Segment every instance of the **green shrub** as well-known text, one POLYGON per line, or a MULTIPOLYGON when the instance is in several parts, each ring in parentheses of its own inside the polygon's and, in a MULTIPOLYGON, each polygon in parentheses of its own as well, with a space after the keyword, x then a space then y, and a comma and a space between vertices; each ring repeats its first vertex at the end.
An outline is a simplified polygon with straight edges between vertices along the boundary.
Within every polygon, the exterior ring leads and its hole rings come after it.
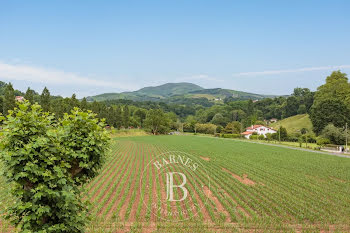
POLYGON ((226 138, 240 138, 240 134, 221 134, 221 137, 226 138))
POLYGON ((317 145, 323 146, 327 144, 330 144, 331 142, 329 139, 321 137, 317 137, 316 141, 317 145))
POLYGON ((3 134, 4 138, 1 143, 0 157, 4 165, 4 175, 12 187, 12 194, 15 200, 6 211, 6 218, 11 220, 11 222, 23 232, 83 232, 88 218, 87 203, 80 198, 80 186, 97 175, 99 169, 102 165, 109 138, 104 128, 104 123, 97 120, 92 112, 83 112, 75 107, 70 115, 66 114, 62 120, 56 122, 53 115, 47 112, 44 113, 40 105, 31 105, 27 101, 23 103, 18 103, 18 107, 11 111, 4 123, 3 134))
POLYGON ((258 138, 260 140, 264 140, 265 138, 265 136, 263 135, 259 135, 258 138))
POLYGON ((258 135, 252 135, 251 134, 250 139, 254 140, 257 140, 258 139, 258 135))

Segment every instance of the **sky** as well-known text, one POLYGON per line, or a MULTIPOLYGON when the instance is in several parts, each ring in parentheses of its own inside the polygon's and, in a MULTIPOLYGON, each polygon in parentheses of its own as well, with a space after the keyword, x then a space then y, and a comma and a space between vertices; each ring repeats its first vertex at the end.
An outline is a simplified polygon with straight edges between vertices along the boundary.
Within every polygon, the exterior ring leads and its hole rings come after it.
POLYGON ((30 1, 2 0, 0 4, 0 81, 11 82, 15 88, 24 91, 29 86, 40 93, 46 85, 53 95, 70 96, 74 93, 81 97, 110 92, 132 91, 147 86, 153 86, 171 82, 191 82, 206 88, 225 88, 262 94, 282 95, 291 93, 295 87, 305 87, 315 90, 334 69, 350 74, 350 1, 311 1, 227 1, 223 0, 203 1, 180 0, 172 1, 63 1, 30 1))

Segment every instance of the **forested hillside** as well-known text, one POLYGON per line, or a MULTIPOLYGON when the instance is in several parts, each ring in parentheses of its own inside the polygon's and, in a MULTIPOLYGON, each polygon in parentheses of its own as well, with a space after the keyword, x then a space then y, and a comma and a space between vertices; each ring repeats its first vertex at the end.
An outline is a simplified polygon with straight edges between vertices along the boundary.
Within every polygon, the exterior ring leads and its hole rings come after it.
MULTIPOLYGON (((92 110, 100 118, 105 118, 108 125, 117 128, 144 128, 156 134, 168 132, 174 130, 189 132, 241 134, 245 128, 254 124, 268 125, 271 118, 279 120, 302 114, 308 114, 313 125, 301 128, 289 127, 287 132, 282 128, 283 124, 275 124, 278 130, 284 130, 285 133, 281 140, 290 140, 297 141, 304 134, 308 134, 308 139, 315 142, 317 137, 322 139, 324 143, 331 143, 342 144, 345 140, 344 132, 346 123, 350 124, 350 85, 346 74, 336 71, 326 78, 326 83, 318 88, 315 93, 306 88, 295 88, 291 96, 282 96, 271 98, 255 99, 255 95, 253 99, 243 100, 231 97, 218 104, 212 102, 205 98, 193 98, 189 101, 183 101, 182 97, 176 96, 170 96, 175 100, 180 97, 178 102, 171 103, 164 101, 137 101, 121 99, 100 101, 88 101, 87 97, 79 101, 74 94, 69 99, 56 96, 51 96, 49 91, 46 87, 40 95, 29 88, 25 94, 14 90, 11 84, 0 83, 0 108, 4 115, 15 106, 15 95, 22 95, 32 103, 37 102, 42 105, 43 109, 55 113, 56 118, 62 118, 65 112, 69 112, 75 107, 92 110), (155 128, 162 129, 155 132, 155 128)), ((169 84, 171 91, 167 92, 156 87, 141 89, 145 94, 156 93, 163 96, 167 96, 171 93, 183 93, 200 87, 187 84, 182 84, 189 88, 180 91, 182 85, 169 84)), ((218 93, 224 95, 233 92, 223 89, 202 89, 193 91, 185 95, 193 95, 206 93, 211 94, 218 93)), ((290 118, 288 125, 297 125, 297 118, 290 118)))
POLYGON ((205 89, 197 85, 190 83, 167 83, 162 85, 153 87, 146 87, 134 92, 111 93, 107 93, 86 98, 90 101, 97 101, 114 100, 121 99, 139 101, 153 101, 171 103, 179 103, 183 104, 190 103, 195 103, 204 105, 208 105, 210 103, 222 103, 223 101, 242 100, 246 100, 250 99, 257 100, 270 97, 276 97, 274 96, 264 95, 249 93, 245 92, 219 88, 209 89, 205 89))

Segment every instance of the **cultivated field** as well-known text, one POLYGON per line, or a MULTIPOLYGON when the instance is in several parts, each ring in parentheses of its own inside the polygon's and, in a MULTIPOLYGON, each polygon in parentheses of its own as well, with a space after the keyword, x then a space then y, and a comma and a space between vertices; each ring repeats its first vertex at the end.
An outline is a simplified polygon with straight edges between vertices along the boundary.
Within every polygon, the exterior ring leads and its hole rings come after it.
MULTIPOLYGON (((154 231, 165 232, 242 232, 311 231, 350 232, 350 159, 327 155, 237 141, 193 136, 141 136, 131 137, 115 138, 107 162, 100 175, 87 185, 86 198, 90 199, 93 206, 91 212, 92 222, 89 226, 89 232, 150 232, 154 231), (206 168, 210 177, 210 188, 202 185, 205 174, 201 172, 196 173, 186 184, 189 191, 189 204, 199 208, 192 212, 186 212, 176 217, 177 220, 192 218, 179 222, 166 221, 173 218, 162 212, 152 211, 154 204, 162 204, 155 193, 164 197, 164 180, 158 180, 155 169, 150 169, 144 175, 145 182, 140 182, 143 171, 148 163, 158 155, 168 151, 182 151, 197 157, 206 168)), ((1 207, 8 205, 9 200, 5 185, 0 178, 1 190, 0 188, 1 207)), ((182 203, 165 205, 168 212, 187 208, 182 203)), ((2 222, 2 232, 9 231, 5 222, 2 222)))

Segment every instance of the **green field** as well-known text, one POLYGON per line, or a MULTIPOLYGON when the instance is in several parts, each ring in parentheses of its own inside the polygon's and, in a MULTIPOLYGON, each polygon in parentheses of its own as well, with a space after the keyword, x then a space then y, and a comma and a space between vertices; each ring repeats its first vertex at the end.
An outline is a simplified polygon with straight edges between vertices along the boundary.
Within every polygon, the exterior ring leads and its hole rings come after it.
POLYGON ((286 128, 288 133, 300 133, 301 128, 305 128, 309 131, 307 132, 312 132, 312 124, 311 122, 308 114, 301 114, 299 115, 298 115, 286 118, 275 123, 271 124, 271 127, 278 129, 281 125, 282 126, 286 128))
MULTIPOLYGON (((350 232, 350 159, 328 155, 238 141, 196 136, 140 136, 130 137, 114 138, 107 161, 99 176, 87 185, 87 197, 93 204, 91 212, 92 220, 87 232, 123 232, 127 231, 146 232, 158 231, 163 232, 242 232, 307 231, 327 230, 338 232, 350 232), (208 172, 210 179, 210 190, 205 190, 208 200, 202 191, 209 188, 198 185, 203 181, 205 174, 200 172, 189 179, 188 188, 191 202, 198 207, 203 207, 192 219, 176 223, 165 220, 164 213, 151 214, 152 204, 160 202, 155 194, 163 195, 164 186, 157 182, 154 169, 144 175, 145 182, 140 182, 142 173, 148 163, 158 155, 168 151, 180 151, 188 153, 199 159, 208 172)), ((9 202, 6 186, 0 178, 0 208, 3 209, 9 202)), ((175 209, 180 210, 184 207, 180 202, 175 205, 165 204, 168 211, 175 209)), ((176 217, 177 220, 186 219, 194 213, 187 213, 176 217)), ((11 232, 3 220, 1 227, 3 232, 11 232)))

